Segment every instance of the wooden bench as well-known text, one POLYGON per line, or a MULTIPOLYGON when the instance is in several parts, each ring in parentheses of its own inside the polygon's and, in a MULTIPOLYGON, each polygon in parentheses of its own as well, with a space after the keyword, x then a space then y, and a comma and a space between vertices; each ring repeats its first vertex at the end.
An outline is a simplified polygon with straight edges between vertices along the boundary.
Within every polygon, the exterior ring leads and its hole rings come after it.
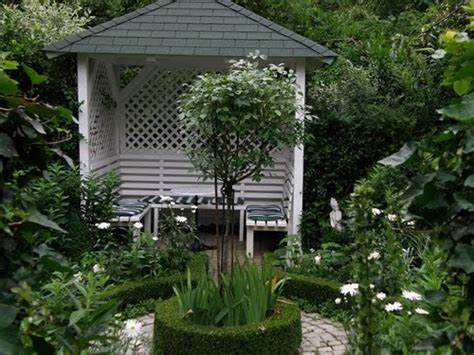
MULTIPOLYGON (((216 202, 214 197, 198 197, 196 202, 196 196, 166 196, 160 195, 156 196, 150 195, 140 199, 140 201, 148 203, 150 208, 153 209, 153 231, 154 235, 158 235, 158 226, 160 210, 165 208, 182 209, 191 209, 193 206, 197 206, 197 209, 206 210, 214 210, 216 202), (170 204, 165 198, 171 197, 174 204, 170 204)), ((235 205, 234 209, 240 213, 239 224, 240 225, 239 232, 239 240, 243 242, 244 234, 244 224, 245 210, 244 199, 238 196, 235 201, 235 205)), ((218 203, 221 208, 222 205, 222 198, 218 198, 218 203)))
POLYGON ((151 208, 149 204, 137 201, 124 201, 113 207, 113 212, 115 216, 110 222, 120 225, 129 225, 133 223, 144 221, 144 230, 147 232, 151 232, 151 208))
POLYGON ((246 255, 252 259, 254 255, 254 231, 265 231, 286 232, 288 226, 287 217, 283 211, 282 207, 278 205, 265 205, 262 204, 258 205, 249 205, 246 209, 247 216, 246 221, 246 255))

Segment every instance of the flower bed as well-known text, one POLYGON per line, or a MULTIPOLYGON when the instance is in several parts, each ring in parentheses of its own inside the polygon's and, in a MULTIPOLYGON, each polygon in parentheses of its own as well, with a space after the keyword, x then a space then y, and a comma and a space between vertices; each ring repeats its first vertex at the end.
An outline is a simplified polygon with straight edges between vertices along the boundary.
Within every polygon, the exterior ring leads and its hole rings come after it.
POLYGON ((273 315, 263 322, 255 323, 239 326, 219 327, 194 324, 180 317, 178 304, 176 298, 172 298, 157 305, 155 314, 154 337, 154 354, 283 354, 296 354, 302 339, 300 311, 296 305, 287 303, 278 302, 273 315))
MULTIPOLYGON (((173 296, 174 294, 172 287, 175 285, 186 281, 187 277, 187 272, 186 272, 168 276, 148 279, 130 282, 116 287, 106 294, 107 297, 115 298, 120 300, 122 306, 131 305, 136 304, 148 299, 166 299, 173 296)), ((201 253, 194 255, 188 266, 193 276, 193 282, 195 282, 202 272, 207 272, 208 264, 208 255, 201 253)))

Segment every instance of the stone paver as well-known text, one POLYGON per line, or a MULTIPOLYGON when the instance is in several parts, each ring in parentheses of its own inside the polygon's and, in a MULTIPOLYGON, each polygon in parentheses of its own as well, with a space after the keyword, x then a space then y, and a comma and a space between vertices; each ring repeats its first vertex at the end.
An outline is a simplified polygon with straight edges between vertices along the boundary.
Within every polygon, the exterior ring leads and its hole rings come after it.
POLYGON ((303 312, 302 315, 303 340, 300 349, 300 354, 324 354, 341 355, 345 353, 348 341, 345 331, 341 325, 331 320, 323 318, 317 314, 308 314, 303 312))
MULTIPOLYGON (((342 355, 345 353, 348 341, 345 331, 341 325, 331 320, 323 318, 318 314, 315 313, 309 314, 302 312, 302 322, 303 340, 300 349, 300 354, 305 355, 311 355, 315 354, 326 355, 342 355)), ((134 354, 141 355, 146 355, 151 354, 151 349, 153 333, 153 324, 154 316, 151 314, 137 319, 142 325, 142 336, 136 349, 134 354)))

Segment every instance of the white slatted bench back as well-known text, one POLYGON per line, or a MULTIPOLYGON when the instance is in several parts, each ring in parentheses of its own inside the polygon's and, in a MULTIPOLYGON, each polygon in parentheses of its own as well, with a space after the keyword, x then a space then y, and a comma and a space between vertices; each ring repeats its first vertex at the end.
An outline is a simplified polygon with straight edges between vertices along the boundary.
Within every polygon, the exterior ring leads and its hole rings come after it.
MULTIPOLYGON (((130 154, 126 155, 122 155, 120 161, 121 194, 124 198, 131 199, 142 197, 148 195, 169 194, 172 189, 176 187, 190 185, 204 185, 213 186, 213 180, 204 180, 199 172, 195 171, 191 163, 187 157, 181 154, 141 155, 130 154)), ((258 182, 247 179, 235 187, 236 193, 239 197, 244 197, 246 204, 253 203, 281 203, 283 196, 284 181, 286 174, 284 161, 281 160, 276 162, 275 166, 265 172, 265 176, 258 182)))

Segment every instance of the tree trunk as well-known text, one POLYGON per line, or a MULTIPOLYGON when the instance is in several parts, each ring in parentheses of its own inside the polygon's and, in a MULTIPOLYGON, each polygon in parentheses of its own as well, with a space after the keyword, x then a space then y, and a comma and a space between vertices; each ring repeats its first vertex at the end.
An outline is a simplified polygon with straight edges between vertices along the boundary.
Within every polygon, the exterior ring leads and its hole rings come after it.
POLYGON ((224 215, 225 227, 223 239, 222 238, 223 244, 223 254, 222 271, 225 272, 229 270, 229 243, 231 236, 231 225, 232 221, 231 210, 233 203, 232 196, 233 198, 233 186, 226 184, 223 187, 223 191, 224 195, 223 197, 225 202, 224 207, 224 215))
POLYGON ((215 202, 216 200, 215 209, 215 217, 216 233, 215 237, 216 243, 216 267, 217 277, 218 283, 220 283, 221 271, 221 239, 219 233, 219 208, 218 199, 219 195, 218 188, 218 182, 217 175, 215 175, 214 178, 214 184, 215 202))

